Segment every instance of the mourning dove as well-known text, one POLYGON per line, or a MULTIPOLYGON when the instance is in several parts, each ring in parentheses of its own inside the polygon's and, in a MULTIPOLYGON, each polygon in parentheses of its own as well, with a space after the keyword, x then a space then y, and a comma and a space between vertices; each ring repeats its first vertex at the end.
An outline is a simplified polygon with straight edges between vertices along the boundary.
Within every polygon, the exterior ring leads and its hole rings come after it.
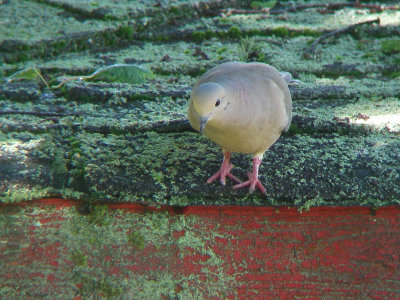
POLYGON ((197 81, 192 90, 188 108, 188 117, 192 127, 209 138, 221 147, 224 156, 220 170, 208 179, 206 183, 210 183, 219 177, 221 184, 225 185, 226 176, 239 183, 232 188, 236 189, 249 186, 250 193, 254 191, 256 186, 264 195, 266 191, 258 178, 258 170, 265 152, 280 136, 283 131, 287 131, 291 123, 292 107, 292 101, 287 82, 292 77, 285 74, 280 74, 274 67, 261 63, 251 63, 231 62, 222 64, 208 71, 197 81), (242 182, 230 172, 233 166, 230 162, 231 152, 251 154, 253 159, 252 173, 248 173, 248 181, 242 182))

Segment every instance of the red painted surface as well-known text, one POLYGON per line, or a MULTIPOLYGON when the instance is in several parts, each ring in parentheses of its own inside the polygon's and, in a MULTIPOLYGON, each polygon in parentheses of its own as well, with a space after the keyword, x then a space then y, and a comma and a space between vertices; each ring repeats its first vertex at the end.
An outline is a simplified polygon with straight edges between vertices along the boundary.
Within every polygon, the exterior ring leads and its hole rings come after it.
MULTIPOLYGON (((133 252, 122 261, 112 255, 124 245, 106 245, 102 260, 91 259, 89 251, 89 265, 101 269, 105 262, 112 263, 112 267, 103 270, 106 275, 127 278, 131 276, 162 273, 171 274, 175 279, 196 277, 197 281, 189 279, 190 283, 207 296, 209 285, 232 277, 226 290, 218 296, 210 296, 209 299, 268 299, 276 297, 282 299, 304 298, 311 299, 329 298, 390 299, 400 299, 400 207, 394 206, 373 210, 363 207, 331 207, 313 208, 305 212, 299 212, 296 208, 191 206, 183 208, 164 206, 157 208, 134 204, 108 204, 112 210, 122 209, 127 213, 148 213, 169 212, 171 216, 181 215, 187 218, 195 217, 199 220, 189 229, 172 231, 168 238, 174 240, 161 249, 149 243, 144 249, 133 252), (201 252, 195 247, 178 248, 176 242, 188 232, 204 240, 204 247, 221 261, 218 266, 212 263, 213 257, 205 251, 201 252)), ((35 236, 33 229, 29 246, 21 248, 19 254, 13 258, 0 255, 2 263, 19 272, 2 275, 16 278, 47 281, 49 290, 61 292, 63 279, 54 270, 64 269, 67 273, 72 263, 62 253, 67 251, 61 242, 43 246, 40 240, 46 238, 35 236), (45 271, 24 274, 23 265, 38 264, 46 266, 45 271)), ((43 226, 62 226, 63 216, 57 211, 80 203, 61 199, 45 199, 18 205, 51 206, 56 210, 34 216, 43 226)), ((182 288, 178 283, 175 290, 178 295, 182 288)))

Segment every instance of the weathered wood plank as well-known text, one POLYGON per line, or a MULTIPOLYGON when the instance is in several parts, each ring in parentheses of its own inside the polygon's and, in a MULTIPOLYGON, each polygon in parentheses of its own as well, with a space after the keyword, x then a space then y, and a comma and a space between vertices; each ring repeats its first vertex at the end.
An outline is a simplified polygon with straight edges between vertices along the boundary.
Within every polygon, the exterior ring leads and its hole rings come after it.
MULTIPOLYGON (((156 78, 140 85, 106 82, 69 82, 60 89, 48 89, 42 80, 16 81, 0 84, 0 149, 1 169, 0 202, 10 202, 50 195, 81 198, 99 198, 115 201, 139 201, 184 205, 192 203, 229 203, 267 205, 301 205, 342 204, 385 205, 398 203, 399 185, 398 135, 400 131, 398 68, 399 52, 392 41, 398 29, 398 10, 382 6, 376 11, 339 7, 323 13, 312 7, 293 8, 283 3, 279 10, 290 9, 284 14, 278 12, 243 15, 226 9, 236 7, 249 10, 248 1, 179 1, 175 3, 155 3, 154 7, 144 7, 142 3, 122 2, 118 4, 101 1, 89 7, 80 1, 48 1, 5 1, 0 13, 8 25, 20 22, 18 31, 10 31, 11 26, 3 26, 0 32, 0 53, 4 66, 4 77, 26 67, 35 67, 52 86, 58 84, 64 75, 88 75, 102 66, 117 63, 139 64, 152 70, 156 78), (220 161, 219 148, 192 131, 185 116, 191 86, 200 74, 219 63, 233 60, 267 62, 280 70, 291 71, 299 83, 290 87, 294 99, 293 121, 289 132, 267 154, 261 170, 261 179, 267 186, 269 196, 248 195, 243 191, 234 192, 217 184, 205 185, 205 179, 218 168, 220 161), (328 31, 379 17, 381 25, 367 24, 334 39, 326 39, 315 48, 315 56, 306 58, 303 53, 315 38, 328 31), (17 18, 8 18, 12 12, 17 18), (152 30, 162 25, 162 30, 152 30)), ((249 158, 238 154, 234 159, 238 176, 244 179, 249 166, 249 158)))
MULTIPOLYGON (((397 203, 400 196, 398 181, 400 177, 399 140, 395 135, 342 135, 336 134, 286 135, 266 153, 260 177, 267 190, 267 197, 256 194, 249 197, 246 191, 232 191, 229 186, 223 187, 218 184, 206 185, 205 180, 218 168, 221 159, 218 147, 196 133, 164 133, 148 132, 141 135, 88 133, 77 132, 73 135, 44 135, 8 134, 15 136, 0 148, 2 160, 8 172, 2 174, 2 198, 6 201, 24 199, 20 194, 35 188, 45 190, 39 196, 59 194, 64 195, 74 192, 79 197, 96 197, 110 201, 143 202, 180 205, 212 203, 217 204, 294 205, 310 206, 319 205, 353 205, 360 204, 377 206, 397 203)), ((250 158, 244 155, 237 155, 233 159, 237 176, 244 179, 249 168, 250 158)))
POLYGON ((94 297, 105 298, 133 298, 150 299, 167 297, 188 299, 287 298, 371 298, 395 299, 400 297, 399 281, 400 271, 398 252, 400 229, 398 207, 383 208, 372 211, 367 208, 313 208, 308 212, 299 212, 295 209, 280 208, 228 207, 187 207, 178 214, 137 205, 112 205, 112 209, 102 206, 93 205, 90 210, 77 203, 54 199, 27 206, 0 206, 0 259, 2 263, 0 293, 5 298, 41 298, 46 297, 65 299, 94 297))

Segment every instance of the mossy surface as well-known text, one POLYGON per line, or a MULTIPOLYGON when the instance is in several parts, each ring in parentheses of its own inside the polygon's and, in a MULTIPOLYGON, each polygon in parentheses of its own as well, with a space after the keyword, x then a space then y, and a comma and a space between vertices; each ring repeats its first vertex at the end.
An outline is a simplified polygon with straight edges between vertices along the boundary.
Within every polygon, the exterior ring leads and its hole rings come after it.
POLYGON ((152 213, 140 214, 111 210, 107 212, 108 224, 93 222, 92 215, 82 215, 76 207, 68 207, 56 209, 50 207, 8 208, 0 207, 0 238, 7 241, 7 247, 1 254, 2 260, 6 265, 14 259, 14 254, 20 249, 32 249, 31 256, 20 259, 27 262, 31 259, 36 259, 35 265, 27 264, 22 275, 31 277, 29 283, 22 278, 19 291, 6 288, 15 284, 16 279, 6 275, 10 268, 1 268, 0 274, 3 279, 0 289, 2 296, 13 298, 17 297, 42 296, 52 278, 53 287, 46 292, 46 297, 60 297, 60 289, 63 299, 78 297, 98 297, 102 299, 113 299, 117 297, 146 299, 178 296, 187 299, 201 299, 205 295, 218 295, 225 290, 227 282, 233 282, 234 277, 226 274, 228 267, 217 251, 204 245, 207 240, 214 240, 215 236, 207 221, 202 224, 199 217, 172 216, 167 213, 152 213), (212 271, 205 269, 198 274, 183 276, 174 265, 185 263, 189 255, 200 255, 209 258, 203 262, 205 266, 211 266, 212 271), (211 276, 207 290, 203 284, 199 285, 193 283, 204 282, 202 274, 211 276), (33 251, 37 246, 35 242, 39 242, 43 252, 39 254, 33 251), (212 284, 213 275, 220 278, 217 283, 212 284), (39 238, 33 242, 30 236, 40 234, 39 238), (151 249, 163 249, 161 255, 151 249), (49 267, 43 269, 44 264, 49 267))
POLYGON ((400 39, 390 39, 388 40, 382 41, 381 46, 382 52, 385 54, 392 54, 399 53, 400 51, 400 39))
MULTIPOLYGON (((252 10, 273 6, 275 1, 252 1, 232 0, 212 1, 174 0, 165 1, 53 0, 24 1, 10 0, 0 4, 0 204, 1 278, 0 295, 8 299, 42 298, 67 299, 200 299, 236 297, 237 279, 247 267, 236 255, 239 243, 247 243, 242 234, 236 239, 233 225, 221 230, 211 217, 179 214, 183 207, 192 205, 293 206, 301 210, 317 206, 366 206, 375 209, 384 206, 400 204, 400 55, 397 36, 400 32, 400 11, 387 9, 376 11, 355 7, 301 9, 277 14, 256 13, 252 10), (260 170, 260 179, 267 191, 266 195, 248 193, 247 189, 233 191, 231 180, 223 187, 217 181, 207 185, 206 180, 220 168, 222 155, 218 146, 191 128, 186 116, 187 104, 191 89, 197 78, 212 67, 227 61, 260 61, 292 74, 298 82, 290 85, 293 102, 293 118, 291 128, 265 154, 260 170), (23 69, 35 68, 50 86, 56 86, 68 77, 89 75, 98 69, 112 64, 135 64, 151 70, 156 75, 143 83, 68 81, 60 88, 48 88, 43 80, 18 79, 7 83, 11 75, 23 69), (43 198, 56 197, 80 200, 76 207, 56 206, 52 207, 4 205, 43 198), (324 39, 315 47, 315 53, 306 53, 311 43, 328 32, 380 17, 380 25, 364 25, 351 32, 324 39), (167 205, 177 210, 176 214, 151 210, 139 214, 110 208, 116 203, 142 203, 143 207, 167 205), (234 261, 227 263, 225 252, 218 251, 225 239, 234 261), (186 274, 187 266, 196 271, 186 274)), ((260 240, 278 249, 288 240, 282 230, 282 218, 277 215, 276 225, 255 218, 255 228, 245 219, 227 217, 227 221, 264 238, 260 240)), ((272 254, 271 263, 282 271, 282 278, 305 265, 296 253, 300 244, 319 246, 321 235, 316 235, 317 244, 308 244, 309 236, 291 220, 287 224, 300 239, 288 245, 288 260, 298 263, 284 270, 272 254)), ((232 154, 233 174, 243 180, 251 169, 251 159, 248 155, 232 154)), ((370 232, 378 232, 390 241, 393 225, 388 223, 383 233, 375 225, 384 220, 365 215, 370 221, 370 232)), ((394 277, 390 263, 383 267, 371 263, 385 279, 386 283, 394 277)), ((339 278, 349 278, 346 272, 333 273, 328 266, 332 282, 337 283, 339 278)), ((272 269, 259 269, 253 259, 250 277, 272 269)), ((367 232, 348 229, 355 223, 349 223, 343 232, 354 232, 362 240, 367 232)), ((279 1, 279 9, 292 9, 293 2, 279 1)), ((321 4, 317 1, 301 1, 293 4, 321 4)), ((347 289, 347 282, 340 280, 340 289, 347 289)), ((311 270, 306 268, 307 285, 311 270)), ((384 7, 392 2, 379 1, 384 7)), ((371 236, 371 244, 376 244, 375 236, 371 236)), ((362 290, 369 294, 366 282, 362 290)), ((318 262, 311 256, 310 265, 318 262)), ((328 282, 319 276, 317 282, 328 282)), ((369 266, 363 260, 361 268, 369 266)), ((333 245, 329 235, 327 243, 333 245)))
MULTIPOLYGON (((152 70, 156 77, 143 83, 69 81, 61 89, 48 89, 42 81, 17 80, 0 85, 1 127, 0 153, 5 171, 0 191, 2 202, 13 202, 55 195, 74 198, 181 205, 196 204, 285 205, 338 205, 368 204, 375 201, 378 206, 397 202, 399 161, 391 158, 391 149, 396 146, 399 133, 399 55, 393 35, 399 27, 399 12, 395 10, 373 12, 347 7, 323 14, 316 10, 300 10, 281 14, 266 14, 227 13, 226 8, 252 9, 246 3, 239 1, 198 2, 182 1, 145 6, 141 3, 99 1, 86 5, 80 1, 46 1, 34 2, 7 1, 2 14, 19 16, 24 11, 24 18, 5 19, 7 23, 18 22, 19 32, 12 32, 4 25, 0 33, 4 79, 19 70, 35 67, 50 85, 57 85, 67 76, 89 75, 99 68, 113 64, 136 64, 152 70), (261 170, 261 179, 267 187, 268 196, 249 195, 244 191, 232 192, 229 184, 224 188, 217 184, 205 185, 206 179, 219 168, 221 157, 219 148, 208 140, 193 132, 186 118, 187 103, 191 87, 199 76, 212 67, 225 61, 260 61, 289 72, 301 82, 290 86, 293 99, 293 121, 290 129, 266 155, 261 170), (324 40, 316 48, 315 55, 309 57, 303 54, 314 39, 329 31, 377 17, 381 19, 381 25, 364 25, 353 32, 324 40), (361 167, 357 156, 346 154, 359 152, 361 147, 369 166, 361 167), (382 162, 374 158, 378 141, 387 146, 378 153, 384 157, 382 162), (315 161, 312 157, 321 156, 322 150, 329 155, 315 161), (305 162, 303 166, 292 166, 294 160, 305 162), (312 177, 316 170, 328 176, 312 177), (38 25, 53 31, 37 30, 38 25)), ((235 174, 244 179, 250 167, 250 158, 239 154, 234 156, 235 174)), ((282 9, 290 7, 284 2, 282 9)))

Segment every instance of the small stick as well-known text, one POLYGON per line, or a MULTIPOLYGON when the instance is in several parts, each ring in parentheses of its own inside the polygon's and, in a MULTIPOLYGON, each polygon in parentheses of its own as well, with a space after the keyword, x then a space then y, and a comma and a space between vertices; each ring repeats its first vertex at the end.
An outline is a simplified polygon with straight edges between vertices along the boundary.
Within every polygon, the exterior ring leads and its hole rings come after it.
POLYGON ((343 28, 329 32, 319 37, 312 43, 310 47, 308 47, 304 53, 314 54, 316 49, 316 47, 319 43, 328 38, 331 37, 340 35, 340 34, 349 32, 362 25, 375 23, 380 24, 380 17, 376 19, 370 20, 353 24, 343 28))
POLYGON ((92 78, 92 75, 88 75, 90 76, 75 76, 64 79, 60 84, 56 86, 55 86, 50 87, 53 89, 57 89, 61 87, 67 82, 73 80, 81 80, 88 79, 92 78))
POLYGON ((4 111, 0 111, 0 115, 15 114, 27 115, 42 116, 49 117, 47 116, 55 117, 59 117, 68 116, 79 115, 76 113, 62 113, 48 112, 44 112, 26 111, 8 110, 4 111))
POLYGON ((226 13, 226 16, 229 16, 233 14, 269 14, 274 15, 281 14, 289 12, 296 12, 302 10, 314 8, 323 8, 326 10, 335 10, 340 9, 346 7, 365 8, 367 9, 380 11, 387 10, 400 10, 400 6, 388 6, 376 4, 364 4, 357 1, 353 2, 346 2, 326 4, 306 4, 295 6, 286 9, 274 10, 269 9, 271 8, 255 9, 251 10, 239 9, 225 9, 221 10, 222 13, 226 13))
POLYGON ((34 69, 35 73, 39 76, 46 86, 47 88, 51 88, 50 87, 47 82, 42 76, 40 72, 35 68, 34 69))

